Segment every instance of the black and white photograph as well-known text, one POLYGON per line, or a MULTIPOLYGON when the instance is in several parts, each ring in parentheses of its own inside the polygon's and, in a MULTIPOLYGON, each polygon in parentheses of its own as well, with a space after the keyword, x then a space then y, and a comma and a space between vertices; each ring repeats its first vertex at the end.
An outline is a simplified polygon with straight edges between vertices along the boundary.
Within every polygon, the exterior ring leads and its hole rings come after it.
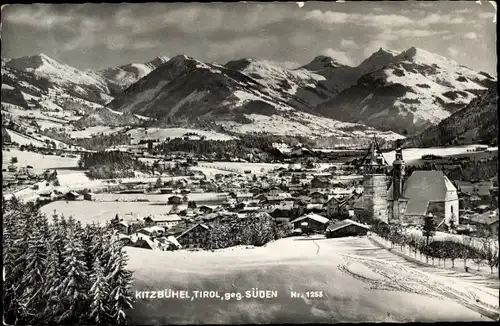
POLYGON ((233 325, 252 324, 494 322, 500 320, 497 70, 497 5, 495 1, 351 1, 243 2, 191 2, 6 4, 1 7, 1 85, 3 321, 5 325, 233 325))

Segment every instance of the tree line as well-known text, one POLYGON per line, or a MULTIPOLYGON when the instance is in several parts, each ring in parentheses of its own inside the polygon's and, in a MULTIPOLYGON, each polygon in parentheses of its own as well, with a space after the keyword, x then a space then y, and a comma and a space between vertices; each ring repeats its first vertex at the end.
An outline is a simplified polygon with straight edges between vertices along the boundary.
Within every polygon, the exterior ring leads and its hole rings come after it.
POLYGON ((131 291, 132 283, 132 272, 127 270, 127 257, 120 242, 114 238, 111 228, 94 224, 83 227, 79 221, 54 214, 50 224, 45 215, 41 214, 33 203, 22 204, 15 197, 8 201, 2 200, 3 226, 4 298, 4 322, 8 324, 49 324, 68 325, 91 324, 97 325, 118 324, 126 324, 126 314, 128 309, 132 308, 133 298, 131 291))
POLYGON ((406 167, 406 175, 410 176, 413 171, 418 170, 443 170, 448 177, 453 180, 485 180, 493 177, 498 174, 498 166, 497 157, 493 157, 485 160, 475 160, 458 162, 457 164, 451 167, 440 166, 440 164, 432 164, 414 165, 406 167))
POLYGON ((225 220, 217 220, 211 224, 210 232, 207 243, 207 249, 218 249, 241 245, 245 245, 262 246, 269 242, 289 235, 292 231, 286 226, 277 226, 275 220, 271 217, 267 215, 261 216, 251 215, 243 220, 236 216, 232 217, 226 217, 225 220))
POLYGON ((188 152, 200 155, 210 156, 214 159, 219 160, 228 159, 238 157, 246 157, 250 152, 257 156, 263 156, 270 159, 280 157, 281 153, 277 149, 272 146, 272 142, 266 137, 260 136, 244 136, 239 139, 229 140, 187 140, 179 138, 171 139, 170 141, 159 144, 153 148, 153 154, 168 154, 171 152, 188 152))
POLYGON ((446 259, 450 259, 454 269, 456 259, 464 259, 464 269, 467 270, 467 260, 469 259, 476 263, 478 272, 481 263, 486 262, 490 268, 492 275, 494 266, 498 269, 499 263, 499 251, 498 244, 488 231, 483 230, 481 237, 476 239, 479 244, 473 244, 473 238, 469 237, 465 237, 458 239, 454 237, 450 237, 443 240, 431 240, 435 235, 435 226, 433 222, 429 222, 427 217, 421 235, 416 233, 408 233, 401 225, 391 225, 375 224, 372 231, 390 243, 392 248, 399 247, 402 252, 408 246, 416 259, 417 253, 426 257, 426 263, 431 257, 433 266, 436 258, 439 266, 443 259, 443 266, 446 267, 446 259))
POLYGON ((119 133, 106 134, 100 133, 92 135, 88 138, 72 138, 70 134, 65 132, 60 132, 53 128, 49 129, 45 129, 40 133, 43 135, 62 142, 72 146, 79 146, 88 150, 94 150, 98 151, 106 149, 114 146, 125 145, 131 145, 131 135, 124 133, 117 132, 119 133))
POLYGON ((94 179, 105 179, 129 177, 134 177, 134 171, 142 171, 147 172, 148 168, 146 164, 133 157, 131 154, 119 151, 102 151, 98 152, 88 152, 82 153, 78 164, 79 168, 88 169, 86 173, 89 178, 94 179))

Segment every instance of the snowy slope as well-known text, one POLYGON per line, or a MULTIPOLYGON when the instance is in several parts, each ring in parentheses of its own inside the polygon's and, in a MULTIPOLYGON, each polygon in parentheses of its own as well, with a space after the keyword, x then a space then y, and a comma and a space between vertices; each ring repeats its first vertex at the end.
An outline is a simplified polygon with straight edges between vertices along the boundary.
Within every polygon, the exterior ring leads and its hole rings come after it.
POLYGON ((423 132, 413 137, 408 138, 404 143, 409 146, 423 147, 445 145, 453 143, 462 144, 473 144, 478 142, 489 143, 496 143, 498 131, 497 104, 498 98, 496 86, 492 86, 483 95, 475 99, 464 108, 456 112, 436 125, 430 127, 423 132))
POLYGON ((235 324, 373 322, 408 322, 469 321, 490 320, 478 313, 480 304, 473 299, 479 297, 483 300, 498 301, 498 294, 483 294, 484 287, 461 280, 424 272, 384 258, 379 249, 364 237, 353 237, 334 239, 312 236, 280 239, 261 247, 238 246, 214 251, 195 251, 181 250, 170 252, 149 250, 127 247, 130 269, 134 271, 134 290, 173 289, 188 289, 192 297, 195 290, 218 291, 221 297, 227 292, 240 293, 243 298, 226 300, 218 298, 189 300, 189 304, 167 305, 161 300, 139 300, 130 314, 130 324, 160 323, 165 324, 235 324), (246 298, 245 293, 253 289, 277 291, 277 297, 268 299, 246 298), (308 298, 304 294, 312 289, 322 292, 322 298, 308 298), (293 292, 301 293, 302 297, 292 297, 293 292), (459 304, 465 301, 470 305, 459 304))
MULTIPOLYGON (((123 96, 119 96, 108 105, 113 110, 138 114, 159 119, 184 119, 195 122, 200 120, 211 121, 231 131, 239 133, 264 132, 281 135, 308 135, 315 137, 326 134, 344 137, 364 137, 376 131, 359 124, 347 124, 310 114, 310 104, 300 98, 307 88, 313 90, 318 89, 318 83, 326 79, 322 76, 303 69, 289 70, 278 67, 267 61, 248 59, 230 62, 224 66, 204 63, 184 55, 175 57, 130 87, 123 96), (350 131, 342 131, 345 126, 350 131)), ((382 136, 392 138, 401 136, 389 133, 382 136)))
POLYGON ((11 59, 4 65, 9 67, 47 79, 53 84, 59 85, 69 93, 98 103, 106 103, 112 99, 105 79, 95 73, 88 71, 84 72, 65 64, 60 63, 43 54, 11 59))
POLYGON ((272 62, 253 58, 247 58, 228 62, 225 67, 231 69, 236 70, 254 79, 267 88, 267 92, 272 96, 292 105, 299 106, 307 106, 312 107, 330 98, 336 93, 335 90, 330 90, 325 87, 326 78, 323 76, 305 69, 298 69, 292 70, 281 67, 272 62))
POLYGON ((95 73, 101 76, 108 81, 112 90, 116 92, 122 91, 140 79, 147 75, 152 71, 169 60, 169 58, 162 56, 163 57, 158 57, 146 63, 133 63, 117 67, 113 67, 99 70, 95 73))

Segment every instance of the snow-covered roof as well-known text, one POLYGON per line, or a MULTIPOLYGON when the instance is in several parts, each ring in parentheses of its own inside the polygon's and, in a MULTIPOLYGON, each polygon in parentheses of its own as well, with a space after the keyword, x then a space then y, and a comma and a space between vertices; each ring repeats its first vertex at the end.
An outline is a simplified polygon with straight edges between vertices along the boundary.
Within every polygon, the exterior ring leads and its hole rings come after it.
POLYGON ((150 226, 152 227, 147 227, 140 230, 143 230, 149 233, 158 232, 163 232, 166 230, 162 227, 156 226, 150 226))
POLYGON ((349 219, 346 219, 332 225, 328 226, 327 231, 333 232, 351 225, 355 225, 361 227, 365 229, 369 229, 371 228, 367 225, 356 222, 349 219))
POLYGON ((311 214, 304 215, 295 219, 291 221, 291 223, 295 223, 306 219, 311 219, 321 223, 325 224, 329 222, 329 219, 320 215, 313 213, 309 213, 311 214))
POLYGON ((200 226, 206 229, 207 230, 209 230, 209 227, 206 225, 202 223, 199 223, 190 228, 185 231, 176 238, 178 239, 195 228, 199 226, 200 226))
MULTIPOLYGON (((433 170, 429 171, 414 171, 405 183, 402 197, 408 199, 408 203, 404 214, 417 215, 425 215, 426 213, 429 202, 441 202, 446 200, 446 195, 448 191, 456 191, 455 187, 445 174, 441 171, 437 171, 433 170)), ((393 196, 392 192, 393 186, 392 183, 387 194, 387 200, 393 200, 393 196)))

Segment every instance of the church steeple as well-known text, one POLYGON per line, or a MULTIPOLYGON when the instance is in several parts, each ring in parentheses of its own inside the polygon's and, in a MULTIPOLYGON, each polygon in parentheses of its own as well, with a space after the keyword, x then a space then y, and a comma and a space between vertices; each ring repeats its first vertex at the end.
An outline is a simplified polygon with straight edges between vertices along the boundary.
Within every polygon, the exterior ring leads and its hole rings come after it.
POLYGON ((397 222, 395 221, 400 221, 400 214, 399 199, 401 198, 403 191, 403 184, 405 172, 405 164, 403 158, 402 150, 400 146, 396 150, 395 161, 393 162, 392 177, 392 202, 393 206, 392 209, 392 221, 397 222))

